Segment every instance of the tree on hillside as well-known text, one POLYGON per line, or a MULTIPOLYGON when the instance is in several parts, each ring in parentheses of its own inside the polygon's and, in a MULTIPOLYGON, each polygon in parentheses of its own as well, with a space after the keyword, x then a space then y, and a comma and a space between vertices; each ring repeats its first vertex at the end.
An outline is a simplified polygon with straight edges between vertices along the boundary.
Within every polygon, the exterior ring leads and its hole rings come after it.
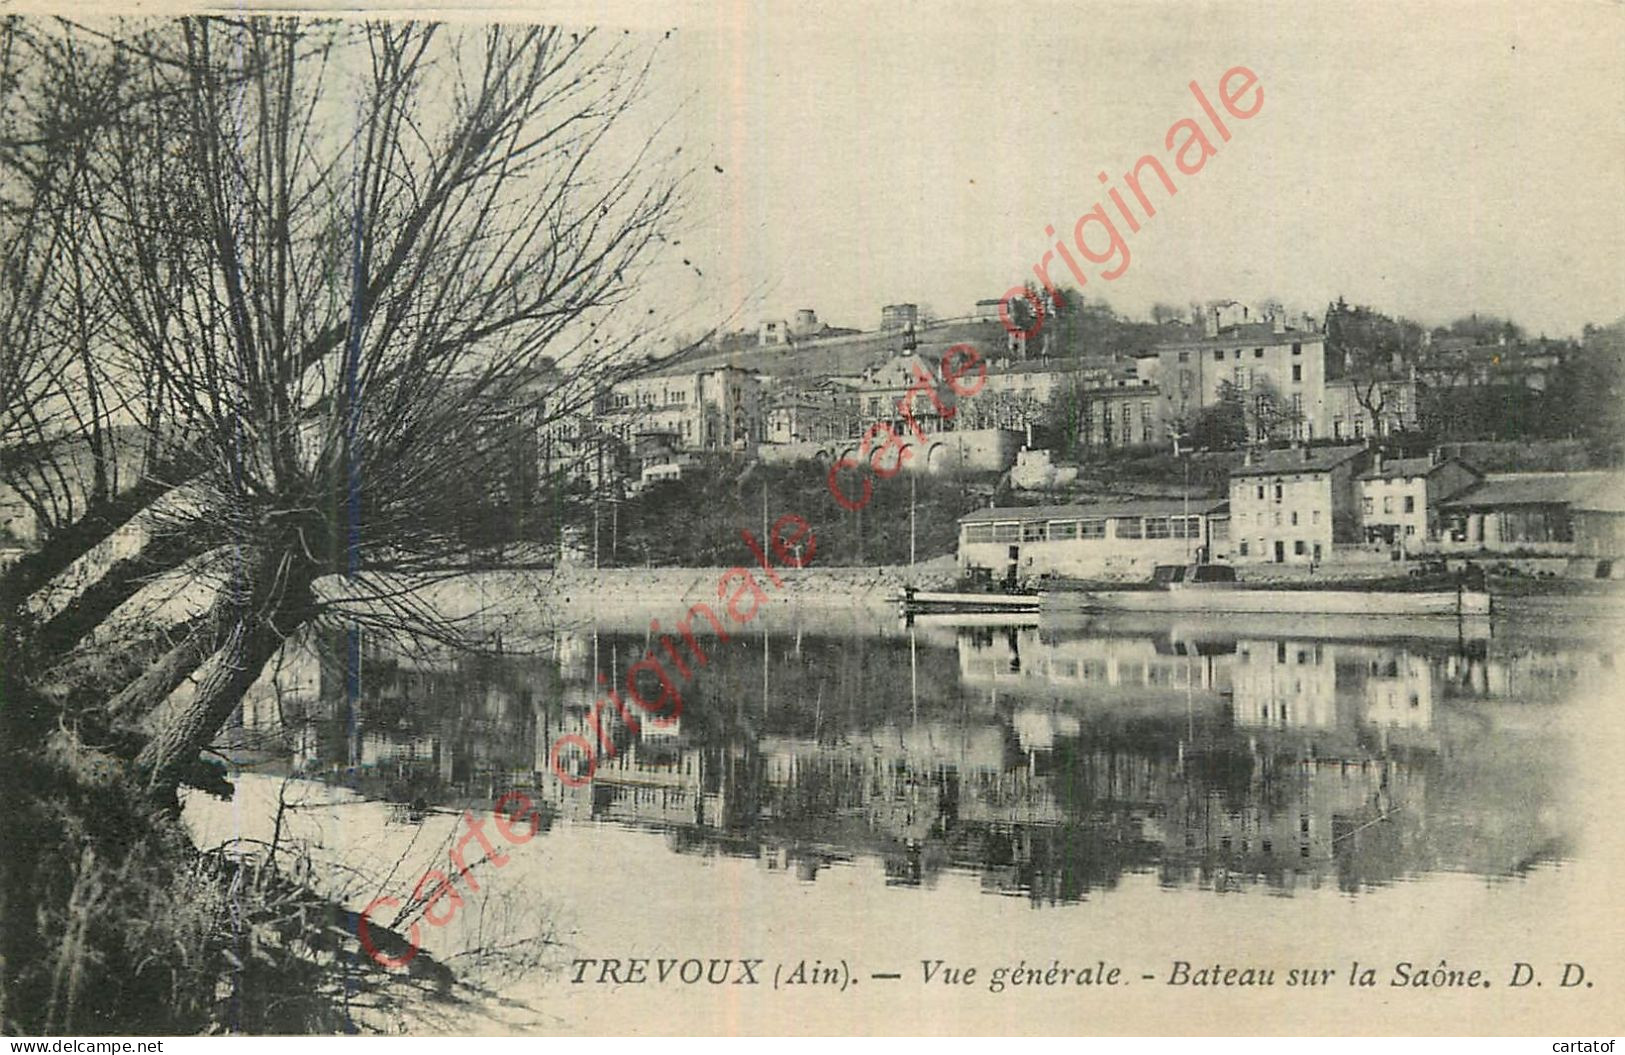
POLYGON ((1042 426, 1057 460, 1069 460, 1079 458, 1090 445, 1096 424, 1094 417, 1094 391, 1075 378, 1054 393, 1038 413, 1038 421, 1042 426))
POLYGON ((1248 439, 1246 403, 1241 392, 1231 381, 1222 381, 1219 386, 1216 401, 1197 412, 1189 430, 1189 443, 1197 449, 1222 450, 1231 449, 1244 445, 1248 439))
POLYGON ((1625 318, 1607 326, 1585 326, 1582 346, 1567 353, 1554 372, 1544 395, 1549 417, 1562 426, 1565 434, 1585 440, 1597 461, 1617 465, 1625 448, 1625 318))
POLYGON ((1287 398, 1266 378, 1258 377, 1242 393, 1246 414, 1253 440, 1260 442, 1294 437, 1304 418, 1301 408, 1292 400, 1287 398))
POLYGON ((1156 302, 1150 310, 1150 317, 1152 322, 1157 325, 1187 321, 1187 311, 1174 304, 1163 302, 1156 302))
POLYGON ((1380 431, 1385 427, 1392 386, 1385 383, 1404 377, 1421 352, 1425 335, 1423 327, 1405 318, 1392 318, 1367 306, 1349 306, 1341 296, 1337 302, 1328 306, 1325 324, 1328 371, 1333 377, 1345 377, 1350 381, 1356 400, 1380 431))
POLYGON ((1492 315, 1472 314, 1452 320, 1446 331, 1447 335, 1468 337, 1483 345, 1502 343, 1513 344, 1521 343, 1525 338, 1524 330, 1511 320, 1492 315))

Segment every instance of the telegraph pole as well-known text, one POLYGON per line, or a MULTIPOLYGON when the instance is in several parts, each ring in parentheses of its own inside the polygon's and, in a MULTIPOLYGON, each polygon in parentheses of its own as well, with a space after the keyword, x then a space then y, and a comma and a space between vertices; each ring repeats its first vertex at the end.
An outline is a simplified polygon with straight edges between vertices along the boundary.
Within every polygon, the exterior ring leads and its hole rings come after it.
POLYGON ((910 569, 912 573, 916 560, 916 494, 917 476, 910 474, 910 569))

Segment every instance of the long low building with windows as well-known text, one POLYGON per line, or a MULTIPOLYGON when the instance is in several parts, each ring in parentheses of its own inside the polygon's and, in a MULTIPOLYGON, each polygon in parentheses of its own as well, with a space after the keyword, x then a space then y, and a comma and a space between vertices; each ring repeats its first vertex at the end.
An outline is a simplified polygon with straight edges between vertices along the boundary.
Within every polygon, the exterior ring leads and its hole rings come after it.
POLYGON ((1209 498, 1023 507, 995 507, 974 511, 960 518, 959 564, 963 573, 989 572, 994 579, 1019 581, 1043 576, 1129 578, 1148 577, 1156 565, 1215 561, 1228 558, 1229 517, 1227 501, 1209 498))

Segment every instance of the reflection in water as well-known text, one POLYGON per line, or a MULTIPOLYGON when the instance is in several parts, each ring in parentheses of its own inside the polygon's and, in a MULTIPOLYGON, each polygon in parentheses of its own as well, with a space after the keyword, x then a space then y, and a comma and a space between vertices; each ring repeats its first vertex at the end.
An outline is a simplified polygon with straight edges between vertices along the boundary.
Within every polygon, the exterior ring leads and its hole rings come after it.
POLYGON ((599 684, 646 650, 644 637, 604 632, 559 634, 546 656, 409 659, 363 649, 359 679, 342 670, 343 649, 313 650, 286 665, 275 691, 244 706, 244 731, 262 734, 301 772, 401 804, 395 816, 407 822, 428 806, 486 804, 507 788, 525 789, 557 819, 659 830, 675 852, 749 856, 808 881, 839 861, 878 855, 890 883, 930 886, 943 869, 978 873, 985 889, 1049 902, 1078 900, 1114 885, 1125 872, 1154 872, 1165 885, 1290 892, 1326 886, 1347 892, 1445 870, 1504 876, 1565 855, 1573 834, 1560 795, 1568 748, 1554 730, 1567 699, 1612 667, 1612 653, 1467 640, 1336 640, 1158 628, 934 628, 911 629, 901 638, 762 634, 713 650, 711 664, 685 687, 683 717, 663 728, 647 721, 636 734, 604 715, 615 753, 604 752, 590 785, 568 788, 549 771, 549 753, 560 736, 595 734, 587 721, 599 684))

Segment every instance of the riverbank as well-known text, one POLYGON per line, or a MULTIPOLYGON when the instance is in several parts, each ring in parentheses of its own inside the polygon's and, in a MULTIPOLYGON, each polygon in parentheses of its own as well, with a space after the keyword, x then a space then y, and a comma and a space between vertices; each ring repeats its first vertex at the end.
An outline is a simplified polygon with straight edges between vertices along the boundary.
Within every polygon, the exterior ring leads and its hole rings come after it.
MULTIPOLYGON (((731 569, 718 567, 600 568, 568 566, 562 568, 495 570, 469 573, 422 587, 417 596, 441 618, 471 622, 484 634, 499 634, 515 643, 533 634, 578 624, 641 629, 657 619, 670 629, 696 605, 708 605, 721 619, 728 619, 727 604, 741 583, 733 578, 720 598, 717 589, 731 569)), ((869 630, 876 622, 896 620, 896 599, 906 585, 938 590, 953 585, 958 569, 950 556, 912 566, 775 568, 782 585, 771 585, 767 572, 754 565, 749 568, 767 598, 749 622, 779 629, 809 617, 828 627, 852 622, 869 630)))

